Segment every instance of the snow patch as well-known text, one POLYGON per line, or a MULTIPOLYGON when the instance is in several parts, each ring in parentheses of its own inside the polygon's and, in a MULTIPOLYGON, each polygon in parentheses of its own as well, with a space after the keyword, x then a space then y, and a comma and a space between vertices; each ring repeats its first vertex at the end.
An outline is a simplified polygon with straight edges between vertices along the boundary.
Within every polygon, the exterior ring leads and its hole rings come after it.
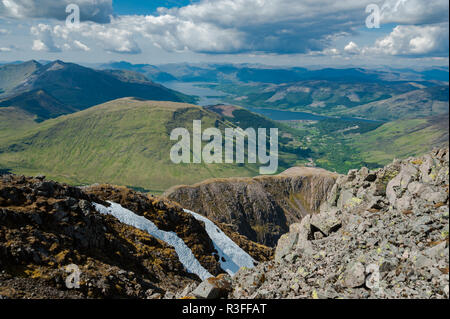
POLYGON ((157 226, 152 222, 144 217, 138 215, 116 203, 112 202, 108 202, 112 205, 110 207, 106 207, 100 204, 92 203, 99 213, 116 217, 120 222, 137 228, 148 233, 156 238, 165 242, 170 246, 174 247, 180 261, 186 268, 188 272, 195 274, 203 280, 213 277, 200 263, 196 258, 189 247, 184 242, 181 238, 178 237, 176 233, 159 230, 157 226))
POLYGON ((225 271, 232 276, 242 267, 253 268, 255 265, 255 260, 249 255, 227 236, 210 220, 203 216, 188 210, 184 210, 185 212, 190 214, 196 219, 205 223, 205 229, 219 254, 221 267, 225 271))

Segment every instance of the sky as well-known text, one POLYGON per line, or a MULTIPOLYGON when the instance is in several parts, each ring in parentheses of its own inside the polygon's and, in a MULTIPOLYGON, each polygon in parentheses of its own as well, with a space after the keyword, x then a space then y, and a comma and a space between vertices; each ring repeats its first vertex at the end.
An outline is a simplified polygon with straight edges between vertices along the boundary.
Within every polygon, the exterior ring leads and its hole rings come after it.
POLYGON ((148 64, 217 62, 236 63, 258 63, 271 65, 320 66, 371 66, 414 67, 449 66, 449 6, 446 0, 199 0, 0 0, 0 62, 35 59, 36 60, 61 60, 82 63, 103 63, 111 61, 125 61, 148 64), (73 11, 65 12, 68 5, 75 5, 80 11, 80 24, 73 24, 74 20, 66 21, 73 11))

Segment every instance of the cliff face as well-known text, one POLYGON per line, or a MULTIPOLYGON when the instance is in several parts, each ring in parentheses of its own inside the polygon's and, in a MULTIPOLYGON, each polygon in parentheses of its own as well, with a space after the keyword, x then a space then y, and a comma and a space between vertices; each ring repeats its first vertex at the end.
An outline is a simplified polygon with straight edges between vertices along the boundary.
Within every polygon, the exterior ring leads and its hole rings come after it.
POLYGON ((291 225, 290 232, 282 236, 277 245, 274 261, 261 264, 253 269, 241 269, 233 278, 231 297, 236 298, 418 298, 449 298, 449 148, 443 148, 418 158, 411 158, 394 162, 381 169, 370 171, 366 168, 350 171, 347 176, 340 176, 322 207, 320 213, 306 216, 300 223, 291 225))
POLYGON ((318 212, 321 205, 326 199, 339 175, 321 169, 296 167, 288 170, 278 176, 264 176, 252 178, 213 179, 191 186, 178 186, 167 191, 163 196, 178 203, 185 208, 195 211, 218 223, 228 224, 238 233, 247 237, 251 240, 269 246, 274 246, 282 234, 288 232, 290 224, 298 222, 306 215, 318 212))

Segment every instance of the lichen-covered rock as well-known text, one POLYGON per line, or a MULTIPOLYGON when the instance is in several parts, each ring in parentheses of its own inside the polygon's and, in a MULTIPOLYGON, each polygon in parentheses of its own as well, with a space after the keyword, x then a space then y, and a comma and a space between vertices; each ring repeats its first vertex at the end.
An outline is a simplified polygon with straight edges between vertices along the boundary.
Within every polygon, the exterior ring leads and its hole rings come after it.
POLYGON ((283 235, 276 250, 276 260, 259 264, 255 269, 239 271, 233 278, 233 298, 379 298, 448 298, 449 273, 449 169, 449 148, 443 148, 421 157, 395 161, 383 168, 371 171, 366 169, 350 171, 348 175, 339 177, 326 200, 322 205, 319 214, 307 216, 301 222, 291 226, 289 234, 283 235), (264 274, 264 281, 252 279, 259 274, 264 274), (293 247, 294 238, 298 243, 293 247))
POLYGON ((360 262, 356 262, 350 264, 344 274, 343 283, 345 287, 350 288, 355 288, 363 286, 365 283, 365 269, 364 265, 360 262))
POLYGON ((217 299, 227 297, 231 290, 231 276, 224 274, 222 274, 215 278, 210 278, 204 281, 191 293, 195 298, 202 299, 217 299))

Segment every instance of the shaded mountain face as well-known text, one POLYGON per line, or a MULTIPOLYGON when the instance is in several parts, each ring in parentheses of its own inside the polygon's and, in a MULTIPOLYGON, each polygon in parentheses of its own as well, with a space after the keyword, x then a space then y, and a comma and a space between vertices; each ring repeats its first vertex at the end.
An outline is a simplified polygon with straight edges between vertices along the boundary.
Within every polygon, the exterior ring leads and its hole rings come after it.
POLYGON ((193 98, 151 82, 141 75, 130 71, 100 71, 61 61, 56 61, 42 66, 36 62, 28 62, 16 65, 8 65, 0 67, 0 73, 3 79, 0 83, 0 92, 1 106, 11 106, 18 107, 31 112, 38 112, 31 114, 37 115, 39 119, 45 119, 85 109, 89 107, 122 97, 134 97, 149 100, 183 102, 194 102, 193 98), (41 95, 36 95, 37 91, 41 95))
MULTIPOLYGON (((0 267, 4 272, 0 281, 0 295, 11 298, 73 298, 100 297, 145 298, 148 290, 160 293, 167 289, 182 289, 182 285, 198 280, 185 272, 172 247, 137 229, 123 224, 113 217, 98 214, 92 206, 92 202, 104 203, 100 198, 86 193, 78 189, 48 181, 5 175, 0 180, 0 267), (64 267, 70 264, 77 264, 82 272, 81 281, 81 289, 76 292, 65 289, 65 276, 64 267)), ((180 214, 180 210, 161 206, 160 210, 176 216, 180 214)), ((211 249, 211 243, 207 243, 207 247, 211 249)))
POLYGON ((5 100, 0 100, 0 107, 13 107, 23 111, 34 117, 37 122, 40 122, 50 118, 54 118, 66 114, 77 112, 78 109, 67 104, 65 104, 56 99, 45 91, 40 89, 39 89, 24 93, 5 100))
MULTIPOLYGON (((136 216, 154 224, 157 229, 176 235, 192 253, 195 259, 213 276, 224 273, 217 252, 204 224, 172 202, 133 191, 126 188, 107 185, 97 185, 81 189, 47 180, 43 177, 32 178, 12 175, 0 175, 0 297, 12 298, 157 298, 172 296, 183 291, 186 286, 198 284, 199 278, 193 273, 189 273, 181 261, 180 253, 175 247, 143 230, 122 222, 118 218, 100 213, 96 208, 97 204, 109 206, 112 202, 132 211, 136 216), (64 267, 72 264, 77 265, 81 273, 79 290, 66 289, 67 274, 64 267)), ((272 252, 269 248, 253 243, 227 229, 225 233, 240 239, 240 243, 261 261, 268 260, 272 252)))
POLYGON ((191 186, 178 186, 168 190, 163 196, 168 198, 191 210, 195 211, 216 222, 228 224, 237 232, 253 241, 269 246, 275 246, 280 236, 289 230, 289 225, 299 221, 308 214, 318 212, 320 206, 333 186, 338 175, 324 170, 312 168, 292 168, 277 176, 269 176, 244 179, 213 179, 191 186))

